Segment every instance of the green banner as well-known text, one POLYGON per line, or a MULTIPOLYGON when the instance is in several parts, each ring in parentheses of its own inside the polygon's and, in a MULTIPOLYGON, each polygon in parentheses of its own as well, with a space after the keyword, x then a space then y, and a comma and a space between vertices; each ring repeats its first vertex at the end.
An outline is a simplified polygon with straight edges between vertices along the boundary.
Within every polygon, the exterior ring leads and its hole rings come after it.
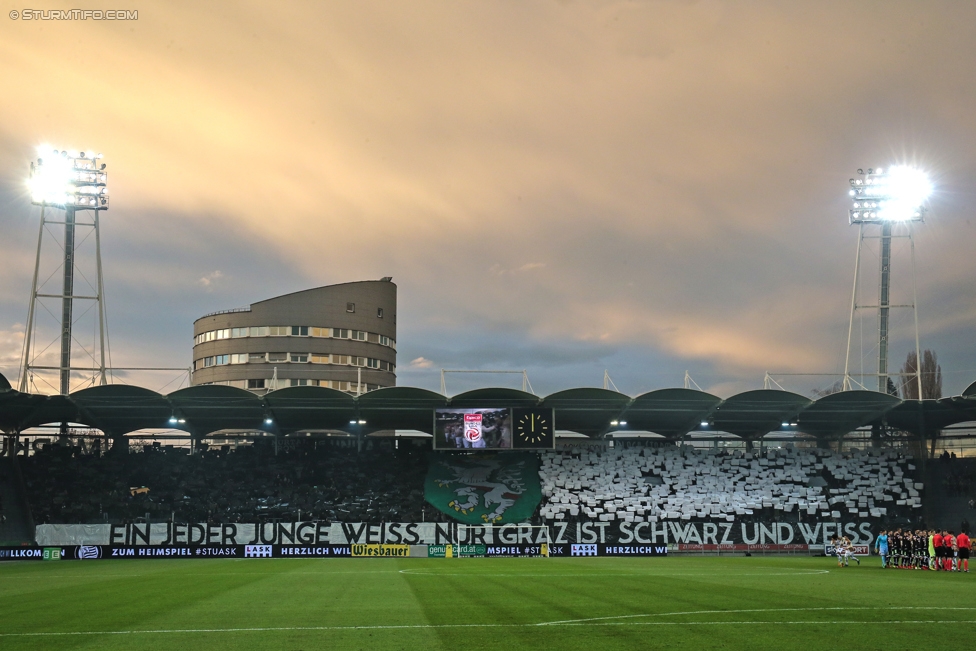
POLYGON ((537 457, 530 453, 507 453, 458 456, 444 454, 431 462, 425 485, 425 500, 437 509, 462 523, 474 525, 516 523, 528 520, 533 514, 541 499, 537 457))

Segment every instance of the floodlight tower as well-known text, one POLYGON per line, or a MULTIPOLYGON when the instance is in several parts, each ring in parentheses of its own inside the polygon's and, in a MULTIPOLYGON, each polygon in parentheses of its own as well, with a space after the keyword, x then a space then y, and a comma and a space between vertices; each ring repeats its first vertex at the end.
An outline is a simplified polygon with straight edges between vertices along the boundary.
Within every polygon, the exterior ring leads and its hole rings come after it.
MULTIPOLYGON (((887 393, 889 373, 888 368, 889 314, 891 308, 911 308, 914 318, 916 356, 920 360, 913 224, 923 222, 927 210, 925 203, 932 190, 932 185, 924 172, 908 166, 898 165, 886 169, 880 168, 868 169, 866 175, 862 169, 857 170, 859 177, 850 179, 849 195, 853 201, 849 212, 850 224, 859 226, 859 236, 857 249, 843 384, 846 391, 852 388, 850 362, 852 335, 855 312, 859 309, 878 309, 878 392, 887 393), (880 231, 876 237, 880 240, 879 259, 879 297, 876 305, 863 305, 858 303, 861 253, 867 227, 878 227, 880 231), (908 237, 911 254, 912 304, 890 304, 891 274, 891 241, 893 237, 908 237), (900 234, 893 234, 894 226, 899 226, 900 234)), ((921 399, 921 373, 916 369, 916 380, 921 399)))
POLYGON ((97 377, 100 384, 106 384, 104 295, 100 245, 99 212, 109 208, 106 165, 99 162, 103 154, 89 154, 43 146, 38 148, 39 157, 31 164, 29 186, 32 204, 41 206, 40 227, 22 360, 19 388, 21 392, 29 392, 32 370, 59 371, 59 394, 69 394, 71 371, 95 371, 91 368, 75 368, 71 366, 73 311, 73 302, 77 299, 97 301, 98 317, 99 349, 97 377), (36 306, 41 298, 61 298, 60 333, 60 357, 58 367, 36 365, 34 347, 36 339, 36 306), (38 292, 38 276, 41 262, 42 240, 48 224, 60 224, 64 226, 63 256, 63 282, 61 294, 43 294, 38 292), (97 286, 94 296, 78 296, 74 294, 76 234, 77 225, 94 228, 96 256, 97 286), (64 222, 48 220, 44 211, 48 208, 64 210, 64 222), (92 222, 78 221, 77 214, 81 211, 92 211, 92 222))

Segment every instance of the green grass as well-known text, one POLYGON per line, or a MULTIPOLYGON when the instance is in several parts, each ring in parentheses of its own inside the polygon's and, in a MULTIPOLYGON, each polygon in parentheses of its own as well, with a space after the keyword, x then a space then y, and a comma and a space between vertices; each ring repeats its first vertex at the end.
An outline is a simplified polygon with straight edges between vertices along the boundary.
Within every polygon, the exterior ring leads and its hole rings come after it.
POLYGON ((506 649, 756 649, 921 649, 937 640, 940 647, 968 648, 976 631, 976 575, 879 569, 877 559, 867 559, 862 566, 840 569, 828 558, 751 558, 673 557, 657 559, 581 558, 547 559, 344 559, 162 560, 29 562, 0 564, 0 649, 293 649, 506 649))

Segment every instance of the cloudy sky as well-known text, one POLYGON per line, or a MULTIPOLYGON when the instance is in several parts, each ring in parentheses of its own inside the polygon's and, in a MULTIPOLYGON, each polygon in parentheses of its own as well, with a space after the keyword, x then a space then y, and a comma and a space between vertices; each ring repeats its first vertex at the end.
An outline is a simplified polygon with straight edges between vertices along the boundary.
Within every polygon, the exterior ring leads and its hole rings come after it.
MULTIPOLYGON (((309 287, 390 275, 399 286, 399 384, 438 388, 438 368, 526 369, 537 393, 602 384, 604 369, 625 394, 682 384, 686 369, 701 387, 723 396, 762 385, 764 373, 839 373, 843 369, 857 231, 847 223, 847 181, 858 168, 909 162, 928 169, 937 187, 926 223, 915 231, 922 345, 938 351, 949 395, 976 380, 976 254, 976 77, 976 4, 969 2, 633 2, 599 1, 380 2, 198 4, 128 2, 138 21, 0 20, 0 373, 16 378, 37 239, 38 209, 30 207, 23 181, 38 144, 102 151, 110 173, 112 208, 103 218, 103 248, 113 363, 118 366, 189 366, 193 320, 202 314, 309 287)), ((855 368, 872 363, 876 314, 865 314, 855 327, 855 368)), ((910 313, 893 314, 892 366, 903 361, 913 337, 910 313)), ((893 302, 910 299, 908 244, 895 245, 893 302)), ((781 375, 782 384, 804 393, 837 377, 781 375)), ((865 302, 877 293, 877 252, 865 250, 865 302)), ((451 392, 470 386, 519 381, 487 376, 451 381, 451 392)), ((159 389, 174 376, 133 374, 126 379, 159 389)), ((73 8, 48 0, 41 9, 73 8)))

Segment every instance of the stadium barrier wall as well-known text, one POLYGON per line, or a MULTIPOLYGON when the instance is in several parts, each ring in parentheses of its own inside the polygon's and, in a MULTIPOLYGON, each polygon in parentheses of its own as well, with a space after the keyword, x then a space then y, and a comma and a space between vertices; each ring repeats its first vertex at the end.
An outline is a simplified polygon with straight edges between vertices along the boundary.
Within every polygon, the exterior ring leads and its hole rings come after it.
POLYGON ((432 558, 501 557, 630 556, 650 557, 667 556, 669 545, 654 545, 562 544, 537 543, 533 544, 491 545, 454 545, 357 544, 345 545, 206 545, 188 546, 161 545, 139 546, 111 545, 70 545, 29 548, 19 547, 0 547, 0 561, 22 561, 184 559, 228 558, 239 559, 302 558, 403 558, 411 557, 432 558))
POLYGON ((46 524, 35 527, 35 538, 39 546, 176 546, 301 545, 443 545, 447 544, 504 546, 541 544, 669 545, 673 551, 749 551, 754 550, 789 551, 803 547, 826 544, 834 535, 847 535, 854 544, 871 545, 877 525, 869 521, 845 522, 822 521, 800 522, 699 522, 677 521, 651 522, 597 522, 549 523, 548 536, 542 528, 514 524, 477 526, 454 523, 361 523, 305 521, 300 522, 232 523, 144 523, 87 525, 69 524, 46 524))

